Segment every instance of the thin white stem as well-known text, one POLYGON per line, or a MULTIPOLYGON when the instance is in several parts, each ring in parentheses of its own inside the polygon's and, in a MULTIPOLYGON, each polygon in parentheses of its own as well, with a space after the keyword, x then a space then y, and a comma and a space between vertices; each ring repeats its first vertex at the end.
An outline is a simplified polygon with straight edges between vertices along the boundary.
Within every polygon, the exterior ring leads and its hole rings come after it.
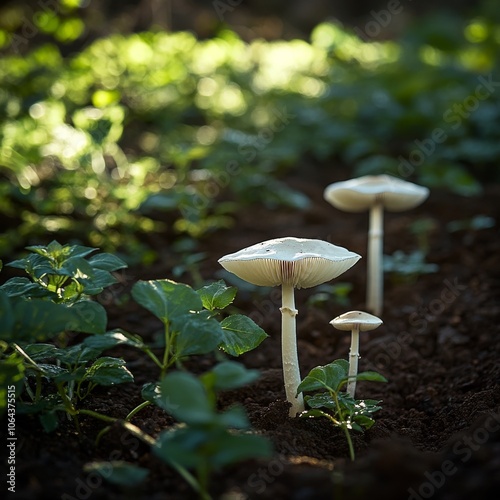
POLYGON ((347 392, 350 396, 354 398, 356 386, 356 378, 358 371, 359 347, 359 325, 353 325, 353 328, 351 332, 351 343, 349 357, 349 368, 348 377, 347 392))
POLYGON ((383 205, 377 202, 370 211, 368 246, 368 266, 367 289, 367 309, 377 316, 381 314, 383 302, 383 205))
POLYGON ((298 359, 296 332, 296 316, 298 312, 295 308, 294 293, 293 285, 282 284, 282 306, 280 310, 282 314, 282 355, 283 373, 286 397, 287 401, 292 404, 289 414, 291 417, 295 417, 297 413, 304 411, 304 406, 303 395, 299 394, 296 398, 297 389, 301 381, 298 359))

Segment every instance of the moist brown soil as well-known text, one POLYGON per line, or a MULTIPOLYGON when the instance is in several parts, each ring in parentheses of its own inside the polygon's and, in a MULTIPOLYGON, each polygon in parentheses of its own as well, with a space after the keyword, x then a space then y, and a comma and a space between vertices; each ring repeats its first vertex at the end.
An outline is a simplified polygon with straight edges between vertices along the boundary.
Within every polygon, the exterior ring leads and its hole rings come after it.
MULTIPOLYGON (((436 190, 424 204, 408 213, 386 214, 384 248, 388 255, 399 249, 409 253, 419 246, 409 224, 423 217, 432 219, 436 225, 429 235, 427 261, 439 265, 438 272, 404 278, 385 275, 384 325, 361 338, 360 370, 377 370, 388 378, 388 384, 359 382, 356 397, 382 400, 383 409, 375 415, 376 425, 363 434, 353 432, 356 460, 351 463, 344 434, 326 420, 288 418, 281 371, 279 293, 268 289, 255 293, 241 288, 233 306, 259 323, 271 335, 257 349, 238 358, 248 367, 261 369, 261 379, 244 389, 223 393, 218 400, 221 410, 237 402, 245 407, 255 431, 269 437, 276 451, 271 459, 246 461, 214 474, 210 490, 214 498, 319 500, 324 499, 497 499, 500 488, 500 289, 499 186, 486 186, 483 197, 467 198, 436 190), (497 224, 493 228, 449 231, 448 223, 479 215, 493 216, 497 224)), ((45 434, 36 418, 17 415, 17 498, 174 499, 197 498, 182 478, 151 454, 150 449, 116 425, 96 446, 93 441, 103 424, 90 418, 82 418, 82 439, 68 420, 52 434, 45 434), (148 480, 140 486, 126 489, 108 484, 83 469, 92 460, 125 460, 151 470, 148 480)), ((322 200, 323 186, 337 180, 329 172, 312 170, 310 174, 289 179, 287 183, 311 197, 311 207, 304 211, 253 206, 238 214, 233 230, 216 233, 201 242, 200 249, 208 254, 200 269, 204 280, 227 278, 217 263, 218 257, 260 241, 282 236, 295 236, 325 239, 365 256, 366 252, 367 214, 340 213, 322 200)), ((366 262, 365 258, 336 280, 353 284, 348 306, 333 301, 312 304, 309 298, 317 292, 313 289, 297 291, 299 357, 303 376, 312 368, 348 356, 350 335, 333 329, 328 321, 349 309, 364 309, 366 262)), ((159 377, 155 366, 134 350, 118 349, 110 354, 125 357, 136 383, 97 389, 85 407, 116 417, 123 417, 141 401, 140 386, 159 377)), ((111 300, 104 301, 108 310, 110 328, 119 327, 151 338, 159 327, 153 316, 130 301, 122 306, 111 300)), ((173 278, 166 259, 152 268, 127 270, 115 292, 122 297, 137 279, 173 278)), ((132 422, 153 436, 174 423, 171 417, 151 405, 135 416, 132 422)), ((189 359, 186 367, 199 374, 216 363, 213 355, 189 359)), ((189 274, 176 280, 190 282, 189 274)))

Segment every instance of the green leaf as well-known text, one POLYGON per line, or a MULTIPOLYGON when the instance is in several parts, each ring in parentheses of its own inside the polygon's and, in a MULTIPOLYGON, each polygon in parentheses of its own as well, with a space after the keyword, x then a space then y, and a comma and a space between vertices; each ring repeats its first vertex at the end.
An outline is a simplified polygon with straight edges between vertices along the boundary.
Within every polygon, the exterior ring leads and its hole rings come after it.
POLYGON ((8 340, 12 338, 12 332, 14 328, 15 320, 15 316, 13 311, 11 302, 5 291, 0 290, 0 330, 2 333, 2 337, 4 340, 8 340))
POLYGON ((298 393, 302 392, 311 391, 322 389, 332 390, 334 392, 338 392, 342 384, 347 380, 349 365, 346 360, 337 360, 327 365, 313 368, 300 384, 297 390, 298 393))
POLYGON ((112 254, 106 253, 102 253, 93 256, 88 260, 89 264, 94 268, 100 269, 109 272, 114 271, 128 267, 128 266, 123 260, 116 256, 112 254))
POLYGON ((248 369, 242 364, 232 361, 224 361, 215 366, 212 370, 202 375, 201 380, 212 389, 216 391, 237 389, 253 382, 259 378, 260 374, 258 370, 248 369))
POLYGON ((43 376, 48 379, 52 379, 60 377, 61 375, 65 375, 69 374, 68 370, 54 364, 46 364, 38 363, 37 366, 41 371, 43 376))
POLYGON ((84 339, 83 344, 91 348, 97 349, 101 352, 119 345, 126 345, 140 349, 143 349, 145 346, 141 338, 135 335, 116 330, 117 331, 108 332, 101 335, 93 335, 84 339))
POLYGON ((361 428, 361 432, 364 429, 368 430, 369 429, 375 424, 375 420, 365 415, 355 415, 353 418, 354 422, 360 426, 361 428))
POLYGON ((236 314, 227 317, 222 320, 220 324, 222 328, 223 336, 223 340, 219 346, 224 351, 233 356, 238 356, 255 348, 266 338, 268 337, 267 333, 248 317, 240 314, 236 314))
POLYGON ((179 421, 192 425, 210 422, 213 418, 214 412, 206 391, 202 384, 195 376, 185 372, 173 372, 165 376, 160 382, 160 387, 161 397, 160 401, 161 407, 173 416, 179 421))
POLYGON ((269 458, 272 454, 272 446, 269 440, 261 436, 246 434, 225 433, 216 440, 212 445, 214 450, 210 458, 210 463, 216 468, 221 468, 228 465, 252 458, 269 458))
POLYGON ((190 355, 199 354, 205 354, 216 350, 220 343, 223 335, 220 325, 215 319, 210 319, 200 312, 199 314, 188 314, 176 318, 176 324, 180 323, 180 330, 176 338, 176 353, 177 358, 190 355))
POLYGON ((179 465, 188 468, 196 468, 207 463, 208 443, 210 436, 204 429, 194 428, 180 428, 178 429, 163 431, 158 438, 153 450, 156 455, 165 462, 174 466, 179 465))
POLYGON ((165 323, 169 321, 173 321, 180 316, 184 316, 192 311, 200 311, 203 307, 202 302, 199 296, 192 288, 187 285, 168 280, 155 280, 151 281, 140 281, 135 284, 132 289, 132 295, 135 301, 148 310, 165 323))
POLYGON ((66 329, 78 332, 94 334, 102 334, 106 331, 107 317, 106 311, 102 305, 97 302, 88 300, 82 300, 68 307, 73 314, 73 321, 68 325, 66 329))
POLYGON ((126 364, 124 360, 110 357, 101 357, 95 361, 86 373, 84 379, 100 385, 107 386, 134 381, 133 374, 126 368, 126 364))
POLYGON ((14 333, 14 339, 24 341, 43 340, 50 338, 67 330, 76 323, 75 313, 63 304, 57 304, 40 299, 32 299, 28 301, 24 300, 20 300, 14 303, 14 308, 15 324, 13 329, 14 333))
POLYGON ((307 404, 311 408, 326 408, 331 410, 335 410, 337 409, 335 401, 328 391, 323 393, 315 394, 311 396, 308 395, 304 398, 307 404))
POLYGON ((388 382, 386 378, 382 375, 376 372, 372 371, 365 371, 367 372, 362 372, 357 374, 356 379, 358 381, 363 381, 382 382, 388 382))
POLYGON ((51 344, 46 344, 39 343, 35 344, 29 344, 23 347, 24 352, 34 361, 45 361, 48 359, 55 358, 59 349, 55 345, 51 344))
POLYGON ((87 346, 82 343, 69 347, 65 348, 60 348, 55 354, 56 358, 62 363, 69 366, 75 366, 81 364, 85 364, 96 359, 100 355, 101 351, 99 349, 93 348, 87 346))
POLYGON ((149 470, 123 461, 95 461, 84 465, 84 471, 88 473, 95 472, 102 476, 107 481, 118 486, 129 487, 133 487, 143 482, 149 474, 149 470))
POLYGON ((39 415, 39 420, 43 428, 46 433, 50 433, 57 429, 59 425, 59 421, 56 410, 46 412, 39 415))
POLYGON ((217 422, 220 426, 224 428, 241 429, 246 429, 250 427, 250 423, 243 407, 239 406, 233 406, 226 411, 222 413, 215 415, 214 422, 217 422))
POLYGON ((65 261, 63 267, 62 265, 61 270, 65 270, 68 276, 78 280, 94 280, 94 270, 87 260, 79 256, 75 256, 77 257, 72 257, 65 261))
POLYGON ((46 288, 38 283, 33 282, 25 277, 17 277, 10 279, 0 286, 0 290, 4 292, 11 297, 36 298, 49 297, 54 299, 57 298, 57 294, 51 292, 46 288))
POLYGON ((162 401, 161 390, 159 384, 150 382, 145 384, 144 384, 141 390, 141 395, 144 400, 153 403, 162 408, 162 401))
POLYGON ((310 409, 312 410, 307 410, 300 413, 299 416, 301 418, 312 418, 323 417, 330 418, 330 414, 329 416, 326 412, 316 409, 310 409))
POLYGON ((84 293, 88 295, 95 295, 102 292, 104 288, 108 287, 116 283, 117 281, 115 277, 107 271, 102 270, 97 268, 93 270, 93 279, 78 279, 84 286, 84 293))
POLYGON ((218 309, 223 309, 233 302, 237 292, 236 288, 231 286, 227 287, 223 280, 218 281, 203 287, 197 291, 202 301, 203 307, 211 311, 218 309))

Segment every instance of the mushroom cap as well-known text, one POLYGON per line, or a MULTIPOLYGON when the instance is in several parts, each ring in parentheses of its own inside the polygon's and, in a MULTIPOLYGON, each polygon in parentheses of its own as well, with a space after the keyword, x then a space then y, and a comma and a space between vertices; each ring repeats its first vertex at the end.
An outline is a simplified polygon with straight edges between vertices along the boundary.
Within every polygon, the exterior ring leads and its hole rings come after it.
POLYGON ((361 212, 369 209, 377 202, 381 202, 386 210, 395 212, 408 210, 421 204, 429 195, 429 189, 425 187, 387 175, 380 175, 374 176, 368 175, 346 181, 338 182, 331 184, 324 189, 324 199, 340 210, 351 212, 361 212))
POLYGON ((381 319, 364 311, 353 311, 347 312, 333 319, 330 323, 333 327, 339 330, 346 331, 352 330, 355 325, 359 325, 359 331, 367 331, 374 330, 384 322, 381 319))
POLYGON ((309 288, 326 282, 342 274, 355 264, 362 256, 322 240, 285 237, 264 241, 220 258, 218 262, 226 269, 247 282, 261 286, 276 286, 284 284, 291 284, 296 288, 309 288))

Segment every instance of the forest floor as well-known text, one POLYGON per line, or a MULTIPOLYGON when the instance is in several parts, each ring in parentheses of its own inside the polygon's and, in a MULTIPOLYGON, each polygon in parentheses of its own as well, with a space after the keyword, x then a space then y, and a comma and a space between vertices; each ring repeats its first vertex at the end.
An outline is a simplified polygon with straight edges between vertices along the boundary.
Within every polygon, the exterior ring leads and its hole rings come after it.
MULTIPOLYGON (((344 434, 327 420, 289 418, 281 371, 279 295, 275 289, 252 292, 241 288, 233 306, 251 317, 270 335, 257 349, 238 358, 248 367, 261 369, 261 378, 246 388, 223 393, 219 401, 221 410, 237 402, 244 406, 254 429, 273 441, 275 453, 271 459, 246 461, 216 474, 210 486, 213 497, 227 500, 264 499, 320 500, 325 499, 497 499, 500 488, 500 221, 500 186, 486 186, 483 197, 466 198, 443 191, 433 191, 427 201, 412 211, 385 215, 384 251, 387 255, 399 250, 409 253, 418 248, 419 242, 409 229, 412 223, 425 217, 434 223, 428 237, 427 262, 438 265, 437 272, 403 278, 386 274, 383 326, 362 336, 360 370, 377 370, 389 380, 387 384, 359 382, 356 397, 382 400, 382 409, 375 414, 376 424, 364 433, 353 433, 356 460, 351 463, 344 434), (476 230, 466 223, 479 215, 494 218, 496 225, 476 230), (452 221, 462 221, 462 229, 450 227, 452 221)), ((147 447, 116 426, 95 447, 93 441, 103 424, 91 419, 82 419, 83 432, 89 439, 79 440, 70 421, 47 435, 35 418, 18 415, 17 499, 190 499, 196 496, 178 474, 152 455, 147 447), (146 483, 127 490, 101 481, 83 471, 84 465, 92 460, 123 459, 152 470, 146 483)), ((285 236, 320 238, 366 256, 368 215, 343 213, 328 205, 322 198, 323 187, 334 180, 325 172, 309 176, 289 178, 289 184, 309 196, 313 203, 306 211, 253 206, 238 214, 233 229, 214 233, 201 242, 200 249, 207 254, 199 269, 204 280, 227 279, 216 259, 260 241, 285 236)), ((335 281, 353 284, 348 303, 311 301, 316 289, 300 290, 296 294, 299 359, 303 376, 313 367, 348 357, 350 334, 333 330, 328 321, 348 310, 364 309, 366 257, 335 281)), ((88 402, 88 408, 122 419, 141 399, 141 385, 158 379, 158 369, 139 353, 127 348, 118 348, 110 354, 125 357, 136 383, 97 389, 88 402)), ((150 337, 159 329, 155 318, 132 302, 107 304, 110 328, 118 327, 150 337)), ((173 423, 172 418, 152 405, 136 415, 132 422, 153 436, 173 423)), ((137 279, 172 278, 172 271, 164 261, 145 271, 130 268, 123 273, 120 291, 127 292, 137 279)), ((199 374, 214 365, 214 356, 203 356, 186 362, 189 369, 199 374)))

